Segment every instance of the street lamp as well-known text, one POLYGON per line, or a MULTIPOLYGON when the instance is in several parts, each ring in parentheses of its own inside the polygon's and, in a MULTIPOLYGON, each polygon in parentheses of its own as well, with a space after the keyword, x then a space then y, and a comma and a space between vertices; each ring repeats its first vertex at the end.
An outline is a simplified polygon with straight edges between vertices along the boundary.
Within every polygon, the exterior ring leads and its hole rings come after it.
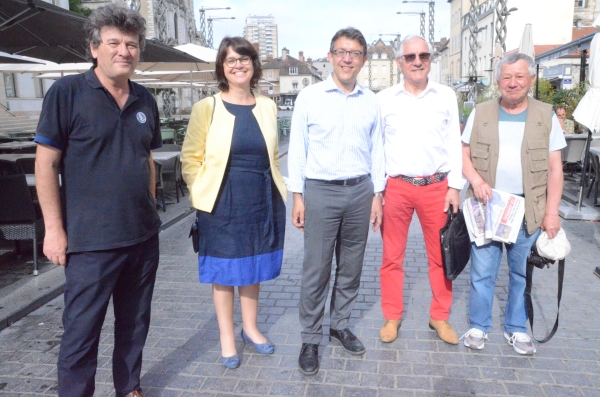
POLYGON ((207 42, 206 21, 205 12, 207 11, 218 10, 228 10, 232 9, 230 7, 222 8, 206 8, 202 7, 199 9, 200 15, 200 26, 201 38, 200 36, 201 45, 205 47, 207 46, 207 42))
POLYGON ((208 35, 207 46, 212 49, 213 48, 213 26, 212 21, 214 20, 235 19, 235 17, 218 17, 216 18, 208 18, 208 35))
POLYGON ((397 12, 397 14, 405 14, 416 15, 420 15, 420 35, 423 37, 425 37, 425 13, 423 12, 397 12))
POLYGON ((410 0, 404 0, 403 3, 424 3, 429 4, 429 41, 433 48, 434 42, 434 18, 435 12, 434 8, 435 4, 435 1, 410 0))

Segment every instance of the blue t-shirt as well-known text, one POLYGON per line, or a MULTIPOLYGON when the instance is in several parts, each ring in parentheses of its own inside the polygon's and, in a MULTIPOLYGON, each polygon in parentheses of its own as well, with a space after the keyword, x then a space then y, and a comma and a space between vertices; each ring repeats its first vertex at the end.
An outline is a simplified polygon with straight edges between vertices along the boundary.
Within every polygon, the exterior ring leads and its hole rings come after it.
POLYGON ((61 150, 61 168, 63 214, 68 241, 68 253, 111 249, 129 246, 144 241, 157 233, 161 224, 150 189, 151 175, 149 161, 150 151, 162 145, 158 108, 153 97, 147 89, 129 81, 130 93, 125 106, 121 110, 112 95, 103 87, 92 68, 83 74, 64 77, 55 82, 45 96, 36 135, 35 141, 61 150))

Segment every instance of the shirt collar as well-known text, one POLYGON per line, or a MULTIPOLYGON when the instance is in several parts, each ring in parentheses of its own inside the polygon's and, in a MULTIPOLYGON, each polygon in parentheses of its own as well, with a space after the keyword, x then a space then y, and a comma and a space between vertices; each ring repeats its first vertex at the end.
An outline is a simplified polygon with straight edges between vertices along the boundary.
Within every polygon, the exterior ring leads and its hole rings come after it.
MULTIPOLYGON (((99 80, 94 70, 95 68, 93 65, 89 70, 84 73, 85 76, 88 82, 92 88, 96 89, 101 88, 105 88, 99 80)), ((137 96, 137 92, 136 91, 135 86, 128 78, 128 83, 130 91, 130 95, 137 96)))
MULTIPOLYGON (((426 88, 420 93, 415 97, 420 97, 424 96, 428 93, 430 92, 437 93, 438 91, 437 84, 430 79, 428 79, 428 82, 426 88)), ((413 96, 412 94, 405 90, 404 85, 404 81, 403 79, 401 83, 397 85, 398 89, 397 93, 396 94, 404 93, 408 95, 413 96)))
MULTIPOLYGON (((323 86, 324 90, 328 92, 331 91, 337 91, 341 93, 343 93, 343 91, 338 87, 333 78, 334 72, 332 72, 327 79, 323 82, 323 86)), ((361 93, 365 90, 364 89, 356 80, 355 86, 353 90, 349 95, 353 95, 357 93, 361 93)))

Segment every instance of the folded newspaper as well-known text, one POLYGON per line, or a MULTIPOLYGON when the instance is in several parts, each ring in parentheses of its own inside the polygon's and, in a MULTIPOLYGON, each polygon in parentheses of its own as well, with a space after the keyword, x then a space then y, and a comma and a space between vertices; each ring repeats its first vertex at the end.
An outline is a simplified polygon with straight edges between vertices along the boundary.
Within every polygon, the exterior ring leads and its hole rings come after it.
POLYGON ((476 243, 477 246, 487 244, 493 240, 508 243, 514 243, 518 235, 524 216, 524 198, 519 196, 514 195, 496 190, 492 190, 492 200, 485 203, 481 202, 474 196, 464 201, 463 208, 465 220, 469 233, 471 241, 476 243))

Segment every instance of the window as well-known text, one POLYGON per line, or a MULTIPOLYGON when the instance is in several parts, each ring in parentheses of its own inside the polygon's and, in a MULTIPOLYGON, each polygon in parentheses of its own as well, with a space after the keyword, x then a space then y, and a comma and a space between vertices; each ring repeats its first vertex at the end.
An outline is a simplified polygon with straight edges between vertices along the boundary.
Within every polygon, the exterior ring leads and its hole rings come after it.
POLYGON ((14 75, 11 73, 4 73, 4 75, 5 93, 7 98, 15 98, 16 96, 16 92, 14 80, 14 75))
POLYGON ((378 70, 377 65, 372 65, 372 72, 373 74, 377 74, 378 72, 378 70))
POLYGON ((298 88, 298 84, 297 82, 293 82, 292 85, 293 90, 297 90, 298 88))
POLYGON ((579 8, 583 8, 586 7, 586 0, 575 0, 574 3, 575 7, 579 8))
POLYGON ((381 65, 381 74, 386 74, 386 65, 381 65))
POLYGON ((387 80, 386 78, 382 78, 381 82, 382 86, 381 85, 382 90, 384 88, 386 88, 387 80))
MULTIPOLYGON (((36 98, 43 98, 44 96, 43 80, 40 78, 35 78, 33 79, 34 83, 34 86, 36 98)), ((39 73, 36 75, 39 76, 39 73)))
POLYGON ((369 81, 368 78, 365 78, 364 80, 364 84, 362 84, 366 87, 370 86, 369 85, 369 81))
POLYGON ((270 79, 274 78, 273 77, 273 70, 269 69, 267 72, 269 80, 270 79))
POLYGON ((374 88, 378 88, 378 80, 379 79, 375 78, 374 77, 372 87, 374 88))
POLYGON ((289 70, 289 74, 292 75, 297 75, 298 73, 298 68, 296 67, 290 67, 289 70))

